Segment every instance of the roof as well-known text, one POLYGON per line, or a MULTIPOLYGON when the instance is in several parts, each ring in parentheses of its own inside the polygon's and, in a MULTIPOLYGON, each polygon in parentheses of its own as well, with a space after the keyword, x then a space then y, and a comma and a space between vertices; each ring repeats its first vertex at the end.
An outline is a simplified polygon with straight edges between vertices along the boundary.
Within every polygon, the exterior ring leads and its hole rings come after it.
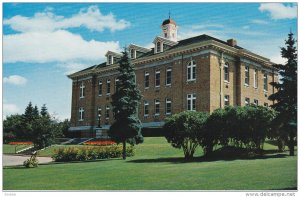
POLYGON ((174 24, 176 27, 176 22, 173 20, 169 18, 169 19, 164 20, 162 24, 163 25, 170 24, 174 24))
MULTIPOLYGON (((197 36, 181 40, 175 45, 166 50, 167 51, 179 48, 192 44, 200 42, 208 41, 209 40, 213 40, 231 47, 233 47, 237 49, 243 49, 243 48, 237 45, 236 46, 232 46, 226 42, 222 40, 215 38, 205 34, 204 34, 197 36)), ((92 66, 85 69, 72 74, 72 75, 76 75, 78 73, 85 71, 103 67, 107 67, 106 62, 102 63, 101 64, 92 66)), ((148 57, 155 55, 154 52, 154 48, 150 48, 149 51, 140 56, 139 57, 139 58, 148 57)), ((165 20, 166 21, 170 19, 165 20)))

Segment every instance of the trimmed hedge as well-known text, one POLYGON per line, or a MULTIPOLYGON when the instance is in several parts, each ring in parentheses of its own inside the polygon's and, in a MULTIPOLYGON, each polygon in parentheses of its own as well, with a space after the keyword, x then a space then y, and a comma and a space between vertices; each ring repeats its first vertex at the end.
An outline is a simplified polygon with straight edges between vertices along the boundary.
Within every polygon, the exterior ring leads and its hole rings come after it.
MULTIPOLYGON (((122 147, 120 146, 115 145, 111 146, 106 146, 80 147, 76 147, 60 148, 56 150, 55 149, 55 153, 52 157, 55 161, 59 162, 74 161, 84 161, 100 159, 117 158, 122 157, 122 147)), ((134 150, 133 146, 131 146, 126 148, 126 156, 129 157, 134 155, 134 150)))

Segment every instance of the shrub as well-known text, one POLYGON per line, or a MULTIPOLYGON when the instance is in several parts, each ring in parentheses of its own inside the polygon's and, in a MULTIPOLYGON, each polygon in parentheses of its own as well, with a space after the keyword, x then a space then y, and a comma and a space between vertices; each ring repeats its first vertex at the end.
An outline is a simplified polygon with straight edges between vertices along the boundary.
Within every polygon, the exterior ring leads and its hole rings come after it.
MULTIPOLYGON (((73 147, 61 148, 57 149, 52 157, 55 161, 61 161, 65 162, 70 161, 84 161, 100 159, 117 158, 121 157, 122 155, 122 147, 120 146, 115 145, 111 146, 103 146, 83 147, 73 147)), ((131 146, 126 149, 126 156, 130 157, 134 155, 134 150, 133 146, 131 146)))
POLYGON ((165 136, 167 140, 173 147, 178 148, 182 148, 184 152, 185 159, 191 159, 199 143, 197 139, 199 135, 201 135, 202 129, 203 131, 203 126, 208 116, 208 113, 201 112, 197 112, 185 111, 174 115, 166 119, 166 122, 163 128, 167 134, 165 136))
POLYGON ((36 153, 34 154, 28 159, 24 161, 23 166, 25 166, 27 168, 33 168, 38 167, 38 161, 36 157, 36 153))

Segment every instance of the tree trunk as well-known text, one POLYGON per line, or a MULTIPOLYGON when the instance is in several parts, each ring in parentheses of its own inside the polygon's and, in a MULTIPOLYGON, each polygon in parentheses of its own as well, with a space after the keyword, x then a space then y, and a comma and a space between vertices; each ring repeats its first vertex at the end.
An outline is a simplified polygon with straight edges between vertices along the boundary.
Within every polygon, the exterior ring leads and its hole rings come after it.
POLYGON ((294 156, 294 139, 291 138, 289 144, 289 150, 290 154, 288 155, 293 156, 294 156))
POLYGON ((123 143, 123 160, 126 160, 126 140, 124 140, 123 143))

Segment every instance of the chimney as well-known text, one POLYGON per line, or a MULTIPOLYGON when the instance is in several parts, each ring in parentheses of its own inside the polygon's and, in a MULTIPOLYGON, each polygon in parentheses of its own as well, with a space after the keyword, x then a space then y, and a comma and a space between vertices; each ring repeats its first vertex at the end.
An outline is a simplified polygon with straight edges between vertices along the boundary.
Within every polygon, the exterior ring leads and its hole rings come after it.
POLYGON ((235 47, 237 45, 237 41, 234 39, 228 39, 227 42, 230 46, 235 47))

